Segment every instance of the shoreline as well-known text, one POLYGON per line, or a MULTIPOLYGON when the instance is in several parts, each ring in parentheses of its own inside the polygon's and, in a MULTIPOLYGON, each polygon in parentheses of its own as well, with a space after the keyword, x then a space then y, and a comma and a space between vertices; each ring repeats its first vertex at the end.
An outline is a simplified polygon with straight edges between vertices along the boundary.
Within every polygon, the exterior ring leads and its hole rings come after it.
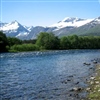
POLYGON ((65 49, 66 50, 62 49, 56 49, 58 50, 54 49, 56 50, 42 50, 30 51, 12 51, 4 52, 0 52, 1 53, 17 53, 30 52, 42 52, 55 51, 74 51, 75 50, 75 51, 79 50, 80 51, 85 50, 86 51, 93 50, 91 51, 96 50, 100 51, 100 49, 65 49))
POLYGON ((89 85, 87 89, 86 87, 86 92, 87 90, 88 94, 85 100, 100 100, 100 63, 98 63, 94 66, 95 68, 94 76, 91 76, 89 81, 88 82, 89 85))

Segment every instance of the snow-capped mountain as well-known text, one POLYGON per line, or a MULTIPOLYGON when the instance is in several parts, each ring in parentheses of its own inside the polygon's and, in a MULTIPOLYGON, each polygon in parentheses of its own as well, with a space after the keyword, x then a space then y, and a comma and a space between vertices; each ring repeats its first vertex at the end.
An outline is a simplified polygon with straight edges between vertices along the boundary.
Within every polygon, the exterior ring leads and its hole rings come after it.
POLYGON ((94 19, 89 23, 87 24, 95 25, 100 24, 100 17, 94 19))
POLYGON ((70 35, 74 35, 72 34, 81 35, 91 35, 100 36, 100 17, 96 18, 95 18, 91 21, 90 22, 79 27, 68 27, 62 28, 59 30, 54 32, 57 34, 59 34, 60 38, 61 36, 70 35))
MULTIPOLYGON (((7 36, 11 36, 12 38, 12 36, 17 37, 21 35, 25 35, 29 34, 29 31, 25 28, 18 22, 16 20, 10 23, 5 24, 0 26, 0 30, 2 30, 7 36)), ((1 23, 0 22, 0 24, 1 24, 1 23)))
POLYGON ((37 38, 37 35, 41 32, 51 32, 55 34, 57 36, 63 36, 73 34, 82 35, 86 34, 87 36, 88 32, 90 34, 92 33, 94 36, 95 34, 100 36, 100 17, 91 19, 85 19, 74 17, 67 17, 65 18, 57 23, 56 23, 52 25, 47 27, 37 26, 36 27, 30 26, 31 27, 22 25, 17 21, 16 20, 10 23, 6 23, 0 22, 0 30, 4 32, 7 36, 16 37, 22 39, 33 39, 37 38))
POLYGON ((84 25, 94 20, 92 19, 83 19, 79 18, 75 17, 77 18, 71 17, 67 17, 65 18, 61 21, 60 21, 57 23, 50 26, 51 27, 57 27, 56 31, 57 30, 58 30, 65 27, 79 27, 84 25))
POLYGON ((22 24, 19 24, 16 20, 12 22, 4 25, 0 27, 1 30, 5 31, 14 30, 18 29, 21 25, 22 24))

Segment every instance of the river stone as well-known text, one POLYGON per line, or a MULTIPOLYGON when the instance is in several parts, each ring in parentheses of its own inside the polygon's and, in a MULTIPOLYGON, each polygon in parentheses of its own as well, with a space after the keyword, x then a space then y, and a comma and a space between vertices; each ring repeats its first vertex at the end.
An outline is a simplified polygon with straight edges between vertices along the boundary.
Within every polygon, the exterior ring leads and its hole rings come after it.
POLYGON ((83 90, 81 87, 75 87, 69 91, 75 91, 79 92, 83 90))

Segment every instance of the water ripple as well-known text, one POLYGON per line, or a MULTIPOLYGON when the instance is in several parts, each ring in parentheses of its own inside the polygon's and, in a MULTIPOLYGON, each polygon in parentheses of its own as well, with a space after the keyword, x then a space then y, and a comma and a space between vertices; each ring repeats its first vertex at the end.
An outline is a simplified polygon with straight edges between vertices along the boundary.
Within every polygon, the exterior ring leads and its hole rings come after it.
POLYGON ((93 69, 94 65, 92 64, 91 60, 96 59, 100 60, 100 50, 66 50, 64 51, 60 50, 62 51, 56 51, 36 52, 32 52, 12 53, 1 53, 0 56, 0 91, 1 89, 0 94, 1 100, 46 100, 70 100, 74 98, 74 100, 80 100, 81 95, 82 96, 85 97, 86 94, 85 93, 78 95, 78 99, 75 95, 77 95, 74 93, 70 94, 70 89, 76 86, 86 87, 87 85, 85 82, 87 78, 87 76, 89 76, 93 73, 93 69), (84 66, 83 63, 86 62, 91 63, 91 65, 89 66, 84 66))

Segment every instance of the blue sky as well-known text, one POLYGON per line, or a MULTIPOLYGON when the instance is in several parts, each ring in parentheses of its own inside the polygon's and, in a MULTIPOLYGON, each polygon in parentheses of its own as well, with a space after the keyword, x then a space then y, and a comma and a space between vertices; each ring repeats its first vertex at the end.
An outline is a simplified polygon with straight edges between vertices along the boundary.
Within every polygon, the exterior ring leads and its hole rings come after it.
POLYGON ((24 25, 31 26, 31 25, 36 26, 48 26, 53 24, 65 18, 66 17, 71 17, 88 18, 95 18, 99 16, 100 16, 100 0, 1 0, 0 12, 0 20, 3 22, 10 22, 16 20, 22 24, 24 25))

